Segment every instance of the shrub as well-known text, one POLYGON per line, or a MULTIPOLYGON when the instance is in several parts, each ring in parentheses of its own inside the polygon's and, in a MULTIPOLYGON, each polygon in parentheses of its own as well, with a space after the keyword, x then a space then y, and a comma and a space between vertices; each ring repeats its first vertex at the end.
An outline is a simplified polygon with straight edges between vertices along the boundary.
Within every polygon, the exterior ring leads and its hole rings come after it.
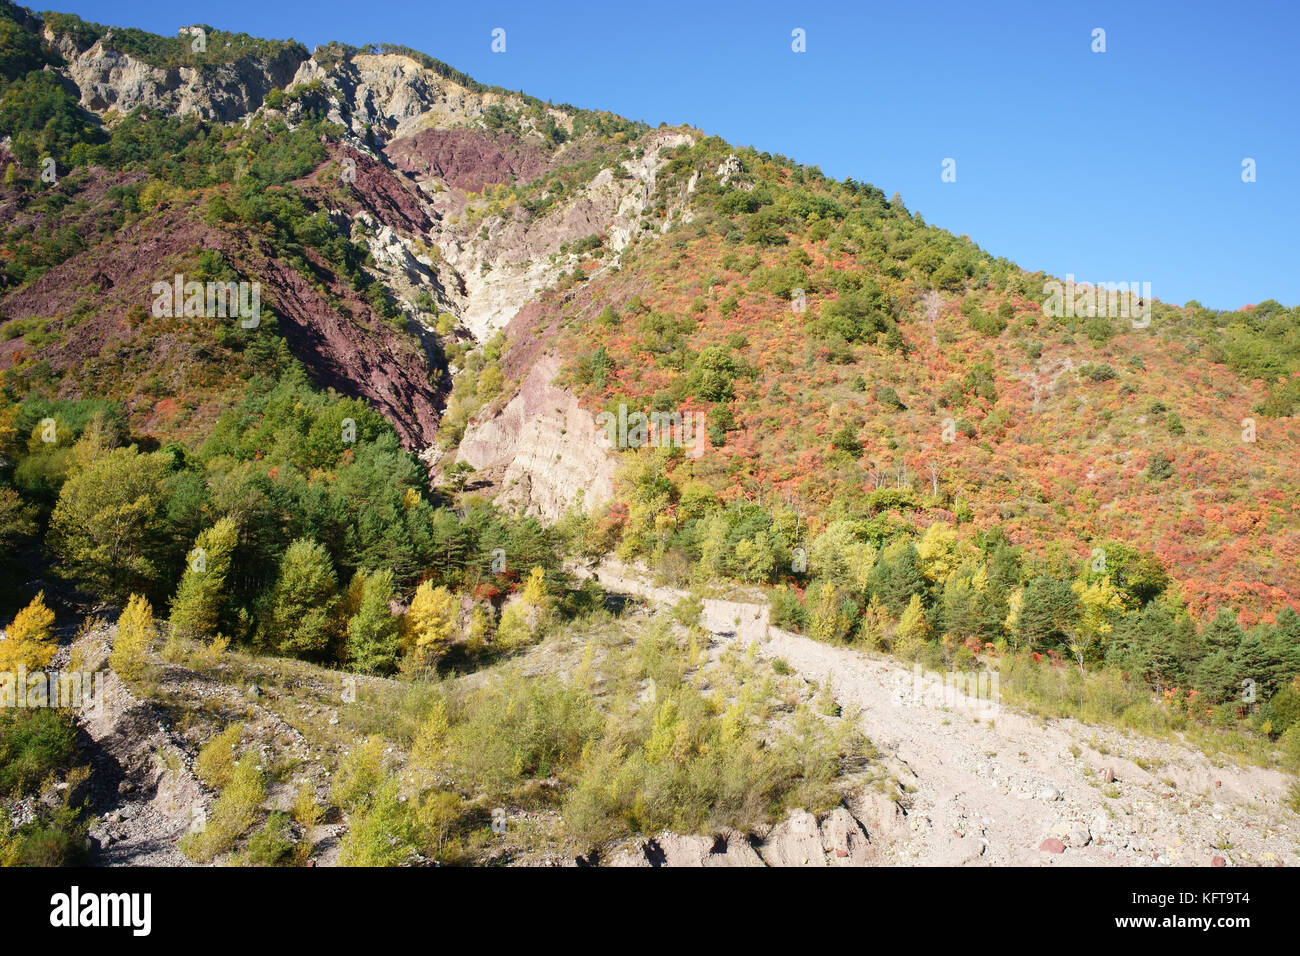
POLYGON ((275 866, 281 864, 292 852, 294 844, 287 814, 280 812, 273 812, 268 817, 263 828, 249 838, 246 858, 249 863, 256 866, 275 866))
POLYGON ((1172 476, 1174 472, 1172 456, 1165 452, 1158 452, 1150 458, 1147 470, 1147 477, 1153 481, 1162 481, 1172 476))
POLYGON ((143 676, 147 662, 147 657, 155 636, 155 628, 152 607, 143 595, 133 595, 119 619, 110 657, 110 665, 125 681, 138 680, 143 676))
POLYGON ((267 797, 264 776, 251 759, 247 759, 236 765, 212 812, 200 831, 187 834, 180 842, 181 851, 197 862, 208 862, 231 847, 254 823, 260 804, 267 797))
POLYGON ((452 729, 453 762, 457 775, 492 797, 505 794, 524 779, 560 775, 570 770, 585 746, 598 736, 603 723, 588 694, 552 678, 528 678, 514 670, 476 691, 464 702, 463 711, 452 729))
POLYGON ((370 802, 385 777, 385 740, 381 737, 372 734, 365 742, 349 751, 341 762, 332 787, 331 800, 339 807, 349 813, 365 808, 370 802))
POLYGON ((323 816, 323 812, 317 801, 315 787, 308 781, 304 781, 297 791, 292 810, 293 819, 305 828, 309 829, 317 824, 323 816))
POLYGON ((368 805, 357 812, 351 821, 351 826, 341 842, 339 864, 345 866, 379 867, 400 865, 408 861, 417 849, 414 830, 408 809, 399 797, 396 777, 388 776, 383 778, 368 805))
POLYGON ((1095 382, 1102 382, 1111 380, 1117 378, 1117 372, 1108 364, 1099 364, 1085 363, 1080 368, 1080 373, 1085 377, 1095 382))
POLYGON ((1300 772, 1300 723, 1292 725, 1279 739, 1278 743, 1281 753, 1284 766, 1293 772, 1300 772))
POLYGON ((902 410, 906 407, 901 400, 897 392, 892 386, 886 384, 882 384, 877 387, 875 395, 877 400, 882 407, 897 410, 902 410))
MULTIPOLYGON (((75 730, 71 721, 57 710, 46 708, 20 710, 5 707, 0 709, 0 794, 10 796, 21 795, 40 785, 53 771, 68 764, 75 754, 75 730)), ((7 812, 0 815, 7 819, 7 812)))
POLYGON ((243 723, 235 723, 211 739, 201 749, 195 761, 194 768, 199 778, 212 789, 220 791, 227 786, 234 772, 236 764, 236 750, 242 737, 243 723))

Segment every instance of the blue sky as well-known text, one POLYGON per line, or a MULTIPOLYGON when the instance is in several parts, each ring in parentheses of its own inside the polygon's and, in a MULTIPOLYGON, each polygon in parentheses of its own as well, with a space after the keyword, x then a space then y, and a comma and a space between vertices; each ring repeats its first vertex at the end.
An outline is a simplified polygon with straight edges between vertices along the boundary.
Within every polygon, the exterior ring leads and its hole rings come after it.
POLYGON ((863 2, 838 5, 788 2, 518 3, 285 2, 116 0, 112 3, 67 1, 57 8, 94 21, 168 33, 195 21, 267 37, 292 37, 310 47, 325 41, 401 43, 430 53, 484 82, 650 122, 688 123, 738 144, 754 146, 901 194, 910 210, 1028 268, 1094 281, 1149 281, 1157 298, 1227 309, 1273 297, 1289 305, 1300 303, 1300 81, 1294 59, 1300 32, 1300 4, 1277 0, 1238 5, 1195 2, 863 2), (506 53, 491 52, 491 30, 506 29, 506 53), (807 52, 791 51, 791 30, 805 30, 807 52), (1242 183, 1242 160, 1256 161, 1257 182, 1242 183), (1092 31, 1105 29, 1106 53, 1092 53, 1092 31), (940 181, 945 158, 956 160, 956 182, 940 181))

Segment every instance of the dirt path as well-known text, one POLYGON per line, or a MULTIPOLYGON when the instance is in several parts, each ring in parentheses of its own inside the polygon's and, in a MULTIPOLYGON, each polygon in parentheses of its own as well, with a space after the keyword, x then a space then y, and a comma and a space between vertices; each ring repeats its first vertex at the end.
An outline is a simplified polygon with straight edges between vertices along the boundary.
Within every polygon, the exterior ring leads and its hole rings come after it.
POLYGON ((103 700, 82 712, 79 724, 91 768, 90 787, 91 810, 97 820, 90 832, 93 841, 92 864, 104 866, 192 866, 176 843, 209 808, 204 790, 191 771, 192 758, 149 703, 136 698, 107 663, 111 629, 105 628, 83 637, 73 647, 83 669, 104 673, 103 700))
MULTIPOLYGON (((174 730, 156 706, 135 696, 108 664, 108 653, 116 626, 107 626, 80 639, 72 647, 85 669, 104 673, 104 701, 82 712, 79 728, 92 771, 90 782, 91 809, 97 820, 90 832, 94 842, 91 863, 109 866, 194 866, 179 850, 179 841, 190 830, 202 827, 216 797, 192 772, 199 743, 174 730)), ((287 755, 302 759, 311 751, 302 733, 245 691, 245 682, 217 683, 180 666, 165 666, 157 672, 167 695, 190 711, 239 719, 264 768, 287 755)), ((280 810, 289 808, 294 790, 271 782, 270 797, 280 810)))
MULTIPOLYGON (((1174 740, 1151 738, 1068 720, 1046 720, 957 692, 898 663, 851 648, 831 646, 769 626, 765 605, 705 600, 703 625, 724 639, 757 644, 763 656, 781 659, 808 681, 829 682, 840 706, 859 709, 864 733, 901 766, 909 790, 907 826, 891 838, 881 862, 908 865, 1211 865, 1218 857, 1227 865, 1295 865, 1300 862, 1300 818, 1282 803, 1292 778, 1271 770, 1215 764, 1202 753, 1174 740)), ((667 605, 683 598, 684 591, 650 585, 630 567, 609 564, 596 570, 603 586, 667 605)))

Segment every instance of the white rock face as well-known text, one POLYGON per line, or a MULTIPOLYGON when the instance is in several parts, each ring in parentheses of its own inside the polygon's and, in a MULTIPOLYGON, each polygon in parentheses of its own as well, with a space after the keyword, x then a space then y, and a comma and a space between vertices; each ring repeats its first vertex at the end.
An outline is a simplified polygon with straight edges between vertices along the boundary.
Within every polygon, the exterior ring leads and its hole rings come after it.
POLYGON ((518 393, 501 411, 483 421, 472 421, 459 448, 458 458, 478 471, 500 476, 500 501, 550 521, 558 518, 581 497, 587 510, 612 499, 615 459, 600 440, 602 436, 592 415, 580 407, 575 397, 551 383, 561 364, 558 356, 546 355, 531 370, 518 393))
POLYGON ((124 115, 141 106, 176 115, 197 115, 205 119, 231 122, 257 110, 269 89, 282 86, 293 77, 300 60, 289 49, 271 59, 250 57, 235 63, 216 66, 202 71, 186 67, 162 68, 153 66, 125 54, 106 49, 102 38, 80 54, 68 38, 55 38, 47 27, 46 40, 53 42, 68 61, 65 74, 79 87, 81 106, 100 114, 112 109, 124 115))
MULTIPOLYGON (((570 201, 533 222, 524 217, 491 217, 483 222, 486 238, 477 232, 465 237, 452 230, 436 236, 446 261, 463 276, 466 290, 457 315, 478 341, 485 341, 511 321, 520 308, 540 291, 553 284, 563 271, 571 270, 577 259, 555 256, 562 245, 594 234, 607 236, 607 247, 617 254, 642 230, 640 224, 646 209, 655 202, 657 175, 667 161, 666 150, 693 142, 693 136, 675 131, 659 131, 647 137, 642 157, 624 163, 618 174, 612 169, 602 170, 570 201)), ((670 202, 669 219, 662 228, 668 227, 676 202, 670 202)))
MULTIPOLYGON (((390 54, 359 54, 327 69, 314 59, 303 61, 288 86, 289 91, 315 82, 338 94, 335 99, 350 104, 347 113, 336 108, 328 114, 331 120, 347 127, 357 136, 364 136, 367 126, 375 127, 389 141, 432 127, 445 128, 475 120, 496 103, 515 110, 526 104, 521 97, 509 93, 477 92, 439 74, 409 56, 390 54)), ((564 129, 572 130, 572 117, 560 111, 550 109, 549 114, 564 129)))

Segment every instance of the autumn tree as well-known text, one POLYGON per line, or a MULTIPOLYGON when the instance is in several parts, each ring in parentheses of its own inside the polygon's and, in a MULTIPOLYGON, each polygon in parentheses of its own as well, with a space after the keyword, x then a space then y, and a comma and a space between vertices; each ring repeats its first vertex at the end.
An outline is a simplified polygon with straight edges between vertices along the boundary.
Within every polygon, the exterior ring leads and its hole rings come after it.
POLYGON ((1105 641, 1124 611, 1124 600, 1122 592, 1113 585, 1109 576, 1092 581, 1075 581, 1071 587, 1078 600, 1079 612, 1073 640, 1068 643, 1081 671, 1094 646, 1105 641))
POLYGON ((919 595, 913 594, 910 600, 898 621, 895 638, 892 650, 895 655, 908 660, 914 660, 920 657, 924 651, 931 636, 931 628, 926 618, 923 604, 919 595))
POLYGON ((929 526, 915 544, 918 565, 926 580, 941 587, 948 576, 955 569, 957 562, 957 541, 955 529, 942 522, 935 522, 929 526))
POLYGON ((457 609, 454 597, 446 587, 433 587, 432 581, 425 581, 416 590, 404 620, 403 642, 406 652, 402 668, 417 673, 423 673, 435 666, 438 660, 449 648, 455 636, 457 609))
POLYGON ((880 650, 885 648, 889 640, 889 615, 879 598, 873 595, 868 603, 859 626, 859 636, 869 649, 880 650))
POLYGON ((497 633, 497 643, 505 649, 513 649, 531 642, 542 632, 549 621, 550 601, 545 589, 543 568, 533 567, 521 595, 505 609, 501 616, 497 633))
POLYGON ((210 639, 217 634, 222 615, 229 598, 227 583, 231 564, 231 557, 238 540, 238 526, 233 518, 225 517, 199 534, 171 606, 170 625, 174 636, 198 639, 210 639))
POLYGON ((152 608, 145 596, 136 594, 132 596, 119 618, 110 658, 110 665, 124 680, 137 680, 144 674, 148 653, 155 636, 155 626, 152 608))
POLYGON ((8 628, 6 638, 0 641, 0 672, 15 673, 20 666, 31 672, 47 667, 53 658, 57 648, 53 633, 54 615, 44 602, 44 594, 40 591, 26 607, 20 610, 8 628))
POLYGON ((133 591, 148 591, 161 574, 156 562, 165 530, 163 482, 172 460, 162 453, 142 454, 133 446, 111 450, 98 456, 65 481, 51 519, 48 543, 63 562, 63 572, 100 597, 124 601, 133 591))
POLYGON ((836 587, 835 582, 826 577, 809 588, 809 634, 817 640, 835 643, 842 641, 846 638, 852 626, 852 617, 846 604, 847 594, 841 589, 836 587))

